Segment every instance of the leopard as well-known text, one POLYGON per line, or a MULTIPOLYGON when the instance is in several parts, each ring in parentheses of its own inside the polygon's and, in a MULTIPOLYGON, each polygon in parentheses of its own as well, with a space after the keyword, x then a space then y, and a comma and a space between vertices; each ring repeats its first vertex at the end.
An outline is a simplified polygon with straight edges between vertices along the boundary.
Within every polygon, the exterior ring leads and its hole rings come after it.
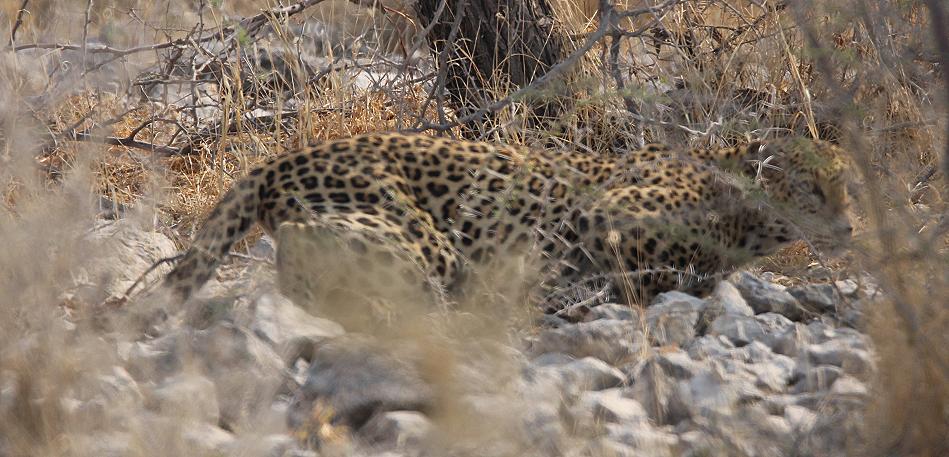
MULTIPOLYGON (((722 276, 804 238, 820 251, 839 252, 851 240, 853 229, 847 189, 848 157, 840 145, 798 135, 717 147, 676 147, 655 143, 611 156, 459 139, 417 133, 379 132, 317 142, 269 160, 238 179, 213 208, 191 244, 162 283, 179 301, 186 301, 213 276, 234 245, 257 224, 277 239, 277 277, 306 281, 309 274, 302 271, 308 256, 321 257, 321 248, 291 261, 280 262, 280 246, 286 233, 340 240, 363 265, 392 265, 394 277, 382 281, 388 285, 421 280, 421 288, 450 295, 464 294, 467 272, 522 248, 545 264, 544 291, 561 288, 590 277, 605 277, 621 301, 648 306, 659 293, 676 290, 700 296, 710 293, 722 276)), ((334 259, 327 253, 323 263, 331 268, 334 259)))

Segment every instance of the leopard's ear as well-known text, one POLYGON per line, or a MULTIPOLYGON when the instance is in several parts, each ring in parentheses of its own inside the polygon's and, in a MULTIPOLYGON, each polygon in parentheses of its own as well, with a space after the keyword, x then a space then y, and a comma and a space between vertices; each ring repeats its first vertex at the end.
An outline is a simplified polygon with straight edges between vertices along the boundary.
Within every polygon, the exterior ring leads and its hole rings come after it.
POLYGON ((777 139, 770 141, 755 140, 748 143, 744 146, 744 158, 763 160, 773 156, 773 160, 784 156, 786 148, 786 140, 782 139, 777 139))
POLYGON ((745 146, 745 156, 744 171, 752 180, 755 187, 762 187, 764 181, 775 179, 777 175, 783 172, 784 161, 783 159, 785 155, 783 141, 778 140, 770 142, 756 141, 751 142, 745 146))

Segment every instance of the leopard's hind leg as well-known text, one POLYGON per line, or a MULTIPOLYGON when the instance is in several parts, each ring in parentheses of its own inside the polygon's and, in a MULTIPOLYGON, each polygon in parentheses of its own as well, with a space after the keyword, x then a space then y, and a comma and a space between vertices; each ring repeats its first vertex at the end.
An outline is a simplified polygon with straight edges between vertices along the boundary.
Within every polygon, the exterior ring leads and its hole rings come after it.
POLYGON ((276 233, 278 282, 281 291, 300 306, 316 308, 320 313, 338 321, 351 330, 366 330, 390 318, 394 314, 431 312, 432 305, 445 304, 444 283, 453 279, 441 274, 448 269, 437 267, 444 262, 451 264, 451 273, 456 271, 454 252, 432 252, 437 247, 418 242, 405 228, 382 216, 358 213, 320 215, 304 222, 288 222, 280 225, 276 233))

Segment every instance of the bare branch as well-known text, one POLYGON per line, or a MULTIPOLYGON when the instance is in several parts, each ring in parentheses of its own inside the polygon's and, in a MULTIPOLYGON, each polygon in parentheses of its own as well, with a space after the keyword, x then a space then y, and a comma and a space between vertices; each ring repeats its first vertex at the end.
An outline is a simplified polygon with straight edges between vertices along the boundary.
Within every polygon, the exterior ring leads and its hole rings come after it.
POLYGON ((167 263, 172 263, 177 261, 184 257, 184 253, 173 256, 159 259, 155 262, 133 282, 133 284, 128 287, 124 294, 123 298, 129 297, 135 288, 144 281, 147 276, 153 271, 159 267, 167 263))
POLYGON ((10 42, 10 47, 14 46, 16 35, 20 26, 22 25, 23 21, 23 15, 27 12, 26 8, 30 0, 23 0, 23 1, 19 9, 18 8, 16 19, 11 31, 10 42))
POLYGON ((107 137, 95 136, 85 132, 78 132, 72 131, 59 136, 64 139, 74 141, 82 141, 127 147, 144 150, 166 156, 181 155, 182 149, 173 147, 157 145, 150 143, 140 141, 127 137, 122 138, 116 137, 107 137))
POLYGON ((239 33, 254 34, 265 25, 271 17, 289 17, 299 13, 309 7, 325 0, 304 0, 293 5, 279 8, 275 8, 241 20, 237 25, 221 27, 196 40, 189 37, 182 38, 165 42, 124 49, 116 48, 102 44, 84 44, 50 43, 28 44, 11 47, 15 51, 34 49, 67 50, 80 51, 95 54, 114 54, 119 57, 137 53, 186 46, 192 43, 203 43, 223 38, 224 42, 232 39, 239 33))
MULTIPOLYGON (((949 27, 945 12, 942 7, 943 3, 937 0, 926 0, 925 2, 930 12, 933 33, 936 42, 939 55, 940 67, 944 84, 945 109, 949 112, 949 72, 949 39, 949 27)), ((946 139, 947 143, 943 159, 943 169, 944 179, 949 181, 949 121, 947 121, 947 132, 946 139)))
MULTIPOLYGON (((575 64, 601 40, 605 37, 617 34, 624 36, 642 36, 650 29, 652 25, 633 31, 624 31, 616 28, 614 22, 607 17, 602 17, 604 10, 600 11, 601 16, 597 29, 586 37, 585 42, 570 54, 566 58, 549 69, 546 73, 535 79, 529 84, 501 99, 485 107, 475 111, 452 122, 439 124, 423 123, 421 127, 407 130, 417 132, 430 130, 440 132, 445 132, 457 126, 469 123, 481 119, 485 116, 503 109, 532 92, 546 85, 575 64)), ((660 11, 680 3, 683 0, 668 0, 656 6, 627 11, 617 12, 620 17, 627 17, 660 11)))
POLYGON ((91 22, 91 14, 93 6, 93 0, 87 0, 87 4, 85 12, 83 29, 82 36, 82 43, 81 56, 82 66, 81 68, 85 69, 86 67, 87 51, 86 51, 88 44, 88 34, 89 26, 91 22))

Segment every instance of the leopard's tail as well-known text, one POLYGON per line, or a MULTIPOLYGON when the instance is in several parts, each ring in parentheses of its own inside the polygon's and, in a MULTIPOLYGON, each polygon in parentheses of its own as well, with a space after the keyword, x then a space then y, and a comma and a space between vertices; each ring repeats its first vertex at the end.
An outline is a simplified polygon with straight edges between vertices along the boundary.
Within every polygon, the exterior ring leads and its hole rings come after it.
POLYGON ((163 284, 179 302, 185 301, 211 278, 216 269, 229 252, 232 246, 246 234, 258 219, 260 202, 259 185, 253 177, 246 177, 227 192, 210 214, 195 238, 192 244, 165 279, 163 284))

